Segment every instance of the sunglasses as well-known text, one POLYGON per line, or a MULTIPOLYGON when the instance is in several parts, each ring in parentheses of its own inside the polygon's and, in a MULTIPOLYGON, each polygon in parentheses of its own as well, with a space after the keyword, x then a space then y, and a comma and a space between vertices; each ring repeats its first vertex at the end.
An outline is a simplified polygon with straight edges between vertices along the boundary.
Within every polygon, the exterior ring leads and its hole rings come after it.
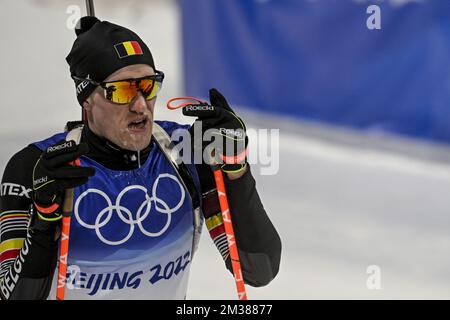
POLYGON ((140 92, 146 100, 150 100, 156 97, 161 89, 164 77, 164 73, 157 70, 155 75, 148 76, 140 78, 136 78, 105 82, 97 82, 91 79, 80 78, 72 75, 73 80, 85 81, 101 87, 103 90, 105 99, 117 104, 129 104, 136 96, 140 92))

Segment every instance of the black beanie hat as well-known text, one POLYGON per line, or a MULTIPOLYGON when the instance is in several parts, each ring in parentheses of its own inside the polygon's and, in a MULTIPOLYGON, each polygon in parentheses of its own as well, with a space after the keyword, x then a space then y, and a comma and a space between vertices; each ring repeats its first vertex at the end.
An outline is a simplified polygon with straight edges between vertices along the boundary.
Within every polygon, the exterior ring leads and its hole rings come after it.
MULTIPOLYGON (((126 66, 137 64, 146 64, 150 66, 155 70, 153 58, 149 49, 139 36, 130 30, 118 25, 113 24, 107 21, 101 21, 94 17, 83 17, 79 21, 75 30, 77 37, 69 54, 66 58, 66 60, 70 67, 71 76, 91 79, 97 82, 101 82, 117 70, 126 66)), ((95 89, 96 85, 86 81, 74 80, 76 88, 78 102, 82 106, 83 103, 95 89)))

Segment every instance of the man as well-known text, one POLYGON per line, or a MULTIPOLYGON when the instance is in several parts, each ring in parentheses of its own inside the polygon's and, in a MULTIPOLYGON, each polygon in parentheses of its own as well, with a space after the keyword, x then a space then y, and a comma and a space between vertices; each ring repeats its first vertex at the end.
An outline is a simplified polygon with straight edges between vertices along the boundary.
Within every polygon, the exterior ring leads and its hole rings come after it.
MULTIPOLYGON (((212 173, 208 163, 179 163, 171 159, 170 135, 177 130, 193 133, 193 127, 152 119, 158 91, 165 75, 156 69, 150 50, 136 34, 126 28, 90 17, 81 18, 77 38, 67 59, 76 88, 77 98, 84 111, 84 124, 68 124, 68 131, 31 144, 14 155, 8 163, 3 176, 0 203, 1 254, 0 295, 1 299, 55 299, 55 270, 57 261, 62 209, 66 189, 74 188, 74 204, 70 234, 66 299, 182 299, 186 297, 189 266, 197 245, 203 219, 229 271, 231 264, 212 173)), ((222 95, 213 88, 210 92, 211 108, 183 108, 184 115, 199 117, 195 122, 202 125, 202 132, 209 129, 236 145, 231 155, 224 146, 213 151, 226 160, 221 165, 224 174, 245 283, 254 286, 267 285, 278 273, 281 250, 281 242, 260 201, 249 166, 245 161, 247 141, 244 123, 234 113, 222 95)), ((207 145, 197 137, 193 137, 192 152, 207 145)))

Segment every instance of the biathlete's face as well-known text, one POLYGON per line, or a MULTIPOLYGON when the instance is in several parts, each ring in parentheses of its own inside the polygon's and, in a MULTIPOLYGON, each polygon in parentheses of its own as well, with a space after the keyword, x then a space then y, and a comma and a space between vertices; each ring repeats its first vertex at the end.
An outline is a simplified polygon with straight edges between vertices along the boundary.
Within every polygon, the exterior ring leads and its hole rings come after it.
MULTIPOLYGON (((140 151, 149 145, 152 133, 154 108, 156 100, 156 96, 147 101, 142 92, 138 91, 136 95, 130 102, 121 104, 115 103, 105 97, 105 89, 99 86, 90 96, 84 104, 87 114, 89 128, 97 135, 105 138, 124 149, 136 151, 140 151)), ((138 79, 150 76, 155 75, 155 71, 150 66, 142 64, 128 66, 120 69, 109 76, 104 82, 111 82, 129 79, 138 79)), ((112 91, 120 92, 113 87, 112 91)), ((106 92, 106 94, 114 94, 114 92, 106 92)), ((121 85, 119 81, 117 85, 121 85)))

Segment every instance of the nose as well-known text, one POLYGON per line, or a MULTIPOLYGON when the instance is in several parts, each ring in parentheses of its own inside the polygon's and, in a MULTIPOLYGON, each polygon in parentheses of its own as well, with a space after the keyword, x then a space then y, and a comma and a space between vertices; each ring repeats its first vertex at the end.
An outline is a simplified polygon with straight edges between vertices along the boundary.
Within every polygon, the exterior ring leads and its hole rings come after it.
POLYGON ((141 92, 138 92, 135 98, 130 102, 129 107, 130 111, 133 112, 140 113, 140 114, 145 112, 147 108, 147 106, 146 101, 141 92))

